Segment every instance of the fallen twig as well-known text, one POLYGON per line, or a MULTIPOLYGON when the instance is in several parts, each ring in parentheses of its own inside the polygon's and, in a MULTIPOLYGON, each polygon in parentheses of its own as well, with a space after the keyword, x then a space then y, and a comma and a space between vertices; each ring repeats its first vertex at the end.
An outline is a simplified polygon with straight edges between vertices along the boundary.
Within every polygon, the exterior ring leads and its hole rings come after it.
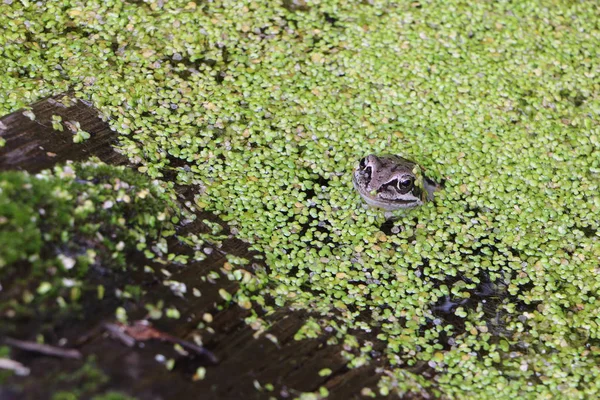
POLYGON ((202 347, 190 342, 173 336, 169 334, 156 329, 145 319, 140 321, 136 321, 131 325, 126 325, 119 323, 107 323, 103 325, 109 332, 125 344, 130 347, 137 341, 146 341, 151 339, 155 339, 178 344, 187 349, 195 353, 206 357, 214 364, 218 363, 217 357, 211 352, 202 347))
POLYGON ((133 338, 126 333, 123 327, 124 326, 120 324, 110 323, 104 323, 104 327, 110 334, 112 336, 120 341, 128 347, 133 347, 137 340, 133 338))
POLYGON ((52 346, 29 341, 24 341, 11 338, 5 338, 4 342, 8 345, 23 350, 53 356, 64 358, 78 359, 82 359, 82 355, 78 350, 74 349, 69 349, 52 346))
POLYGON ((4 358, 0 358, 0 369, 11 370, 16 374, 22 376, 29 375, 30 369, 19 362, 11 359, 4 358))

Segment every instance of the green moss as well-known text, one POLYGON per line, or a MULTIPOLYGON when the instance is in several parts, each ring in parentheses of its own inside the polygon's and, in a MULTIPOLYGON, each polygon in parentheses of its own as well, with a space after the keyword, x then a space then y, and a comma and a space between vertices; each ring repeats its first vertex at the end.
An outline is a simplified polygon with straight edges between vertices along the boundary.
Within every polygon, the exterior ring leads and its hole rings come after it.
POLYGON ((136 398, 117 392, 111 392, 113 391, 92 397, 92 400, 133 400, 136 398))
MULTIPOLYGON (((139 171, 155 179, 176 170, 176 182, 197 188, 196 206, 220 214, 238 235, 264 254, 268 269, 253 276, 235 297, 246 309, 249 299, 262 306, 270 295, 278 306, 286 305, 320 314, 299 332, 298 336, 314 335, 335 322, 347 330, 378 331, 392 372, 381 379, 379 393, 431 391, 448 397, 541 398, 560 392, 572 397, 598 397, 600 325, 597 321, 600 247, 598 234, 600 153, 597 8, 594 2, 386 2, 285 1, 280 5, 220 0, 201 7, 188 2, 50 2, 2 4, 0 21, 6 28, 0 40, 2 70, 0 111, 11 112, 41 97, 69 89, 98 106, 120 136, 121 151, 141 163, 139 171), (365 208, 352 188, 350 173, 357 159, 370 152, 397 153, 420 162, 428 176, 446 180, 435 201, 409 213, 397 212, 393 228, 386 227, 383 212, 365 208), (426 363, 436 378, 426 381, 402 368, 426 363)), ((235 262, 225 276, 245 282, 235 262)), ((22 218, 22 227, 35 236, 35 224, 22 218)), ((35 239, 24 252, 3 257, 37 253, 35 239)), ((93 204, 79 203, 78 213, 90 214, 93 204)), ((251 318, 249 322, 264 330, 266 324, 251 318)), ((218 283, 216 272, 206 278, 218 283)), ((365 358, 357 351, 352 360, 365 358)))
POLYGON ((57 376, 55 383, 72 387, 71 390, 58 391, 52 394, 52 400, 63 400, 78 399, 84 397, 89 397, 90 394, 98 391, 102 385, 106 384, 110 378, 99 369, 94 356, 91 356, 86 359, 84 364, 78 369, 69 373, 62 374, 57 376))
MULTIPOLYGON (((13 375, 13 371, 4 370, 0 370, 0 384, 4 384, 5 381, 13 375)), ((10 358, 10 348, 7 346, 0 346, 0 358, 10 358)))
MULTIPOLYGON (((125 169, 112 167, 96 162, 72 164, 33 176, 22 172, 0 172, 0 243, 0 276, 7 296, 1 306, 2 312, 12 317, 26 316, 34 312, 49 317, 67 313, 79 304, 82 296, 98 298, 97 283, 88 282, 90 273, 97 274, 99 269, 113 268, 116 274, 128 267, 123 250, 132 249, 141 243, 145 246, 162 237, 170 223, 158 222, 157 215, 180 215, 181 211, 162 188, 141 175, 125 169)), ((125 298, 140 298, 140 287, 128 285, 118 292, 125 298)), ((4 329, 10 329, 11 324, 3 324, 4 329)))

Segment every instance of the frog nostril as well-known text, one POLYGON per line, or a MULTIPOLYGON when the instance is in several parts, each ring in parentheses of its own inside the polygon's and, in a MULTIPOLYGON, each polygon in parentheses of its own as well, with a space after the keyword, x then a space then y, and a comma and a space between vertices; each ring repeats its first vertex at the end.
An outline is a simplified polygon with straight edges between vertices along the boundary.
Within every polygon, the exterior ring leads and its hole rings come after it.
POLYGON ((373 167, 369 166, 363 169, 363 175, 366 181, 369 182, 370 182, 372 174, 372 168, 373 167))
POLYGON ((366 164, 366 158, 362 158, 359 162, 359 169, 363 170, 364 168, 365 170, 366 164))

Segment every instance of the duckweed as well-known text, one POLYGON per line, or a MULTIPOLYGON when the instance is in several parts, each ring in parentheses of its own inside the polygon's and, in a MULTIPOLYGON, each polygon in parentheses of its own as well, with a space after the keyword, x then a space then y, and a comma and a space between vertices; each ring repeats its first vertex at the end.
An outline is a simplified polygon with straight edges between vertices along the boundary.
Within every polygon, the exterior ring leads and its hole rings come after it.
MULTIPOLYGON (((3 2, 0 15, 5 31, 0 39, 2 76, 0 113, 13 111, 45 96, 71 90, 100 109, 120 136, 120 148, 152 179, 176 170, 175 182, 196 188, 195 205, 220 215, 238 235, 264 254, 268 270, 231 297, 247 309, 249 300, 263 306, 265 296, 273 296, 277 305, 314 311, 320 317, 309 319, 296 338, 311 337, 328 328, 343 331, 377 331, 389 363, 376 390, 381 394, 430 392, 448 397, 483 398, 595 397, 599 391, 600 321, 597 317, 600 255, 598 227, 600 167, 598 8, 594 2, 393 2, 285 1, 281 4, 224 0, 202 3, 183 1, 93 1, 3 2), (352 187, 350 173, 356 161, 366 153, 397 153, 421 163, 429 177, 445 182, 435 201, 411 212, 396 212, 391 223, 380 210, 365 208, 352 187), (411 372, 412 366, 426 363, 431 379, 411 372)), ((32 236, 15 255, 4 249, 4 262, 39 251, 34 221, 13 215, 10 221, 32 236)), ((83 202, 76 213, 89 214, 93 206, 83 202)), ((366 363, 367 355, 343 350, 366 363)), ((55 213, 58 222, 71 214, 55 213)), ((69 197, 60 189, 55 196, 69 197)))

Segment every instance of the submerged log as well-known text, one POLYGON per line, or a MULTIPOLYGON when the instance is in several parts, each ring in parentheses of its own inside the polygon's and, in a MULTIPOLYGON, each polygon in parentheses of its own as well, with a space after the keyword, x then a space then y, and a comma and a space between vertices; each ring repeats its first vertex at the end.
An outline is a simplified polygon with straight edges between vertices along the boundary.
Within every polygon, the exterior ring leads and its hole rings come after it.
POLYGON ((110 128, 108 124, 99 117, 99 111, 82 101, 66 94, 52 97, 33 104, 29 109, 17 111, 0 119, 0 135, 6 142, 4 147, 0 149, 0 170, 14 169, 35 172, 69 160, 76 161, 84 160, 93 155, 105 162, 114 165, 126 163, 127 159, 114 150, 113 146, 117 141, 117 135, 110 128), (90 133, 90 138, 78 144, 73 141, 77 122, 83 131, 90 133), (62 130, 55 129, 60 126, 62 130))

